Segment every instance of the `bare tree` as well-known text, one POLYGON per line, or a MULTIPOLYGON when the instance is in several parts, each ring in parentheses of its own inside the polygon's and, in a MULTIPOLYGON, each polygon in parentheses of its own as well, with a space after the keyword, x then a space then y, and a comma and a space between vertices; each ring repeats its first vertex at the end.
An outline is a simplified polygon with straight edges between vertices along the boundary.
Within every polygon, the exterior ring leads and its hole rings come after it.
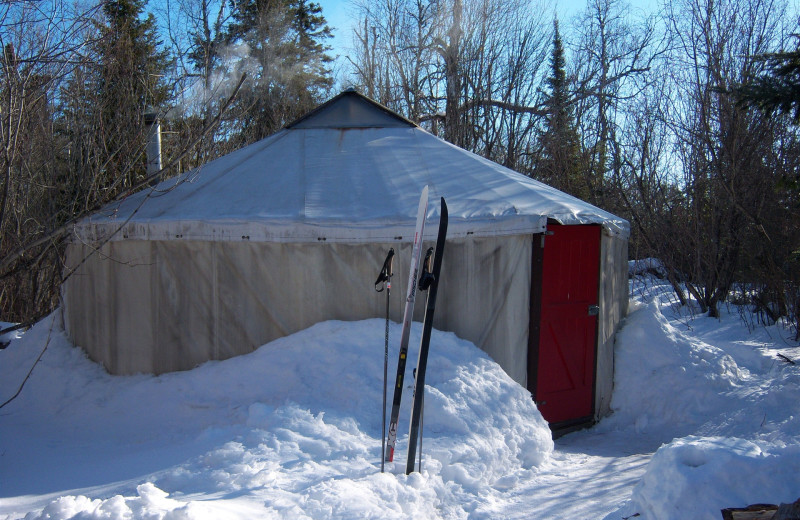
POLYGON ((203 139, 196 140, 218 112, 220 106, 228 97, 244 71, 231 62, 239 62, 243 53, 225 43, 225 30, 231 19, 232 6, 229 0, 165 0, 158 13, 175 65, 171 79, 177 87, 172 100, 172 104, 165 120, 165 127, 171 138, 165 141, 165 155, 182 150, 186 142, 198 142, 179 167, 182 171, 198 166, 231 150, 219 131, 208 132, 203 139))
POLYGON ((550 32, 543 20, 544 10, 523 1, 479 0, 386 0, 377 4, 365 2, 359 5, 359 24, 354 33, 355 52, 352 59, 354 83, 369 95, 418 122, 425 124, 449 141, 514 167, 530 148, 530 140, 536 124, 532 119, 544 112, 537 99, 550 32))
POLYGON ((607 179, 607 185, 620 200, 618 211, 630 219, 632 230, 630 241, 630 253, 633 258, 651 256, 661 260, 666 278, 670 282, 681 305, 687 305, 688 299, 683 283, 683 276, 679 268, 682 264, 682 234, 686 224, 686 197, 680 187, 680 180, 676 171, 673 149, 672 115, 674 111, 673 85, 668 74, 668 61, 653 63, 651 80, 635 97, 626 100, 619 131, 613 135, 613 175, 607 179))
MULTIPOLYGON (((3 142, 0 146, 0 258, 18 249, 26 243, 40 238, 67 218, 59 205, 66 195, 62 190, 63 172, 60 168, 66 146, 56 133, 53 122, 58 90, 64 80, 83 59, 87 42, 84 37, 95 9, 91 7, 84 11, 74 9, 72 4, 58 0, 50 2, 21 1, 0 3, 0 69, 0 138, 3 142)), ((12 268, 0 270, 0 305, 7 319, 17 319, 53 305, 60 272, 59 249, 52 242, 46 242, 19 258, 12 268)))
POLYGON ((774 205, 776 132, 780 123, 766 118, 757 112, 740 109, 726 89, 755 74, 758 63, 754 58, 782 39, 781 21, 785 15, 785 6, 780 2, 769 0, 742 0, 720 3, 709 0, 687 0, 670 4, 668 15, 674 50, 671 56, 673 77, 676 86, 674 112, 671 116, 675 146, 674 155, 681 172, 685 199, 683 225, 674 229, 673 248, 684 253, 678 260, 678 269, 686 275, 687 288, 700 305, 703 312, 716 317, 718 303, 725 298, 741 269, 742 263, 751 258, 752 240, 770 240, 769 233, 754 236, 751 232, 774 205))
POLYGON ((543 105, 539 88, 548 70, 547 59, 551 41, 550 21, 541 6, 518 1, 502 2, 474 2, 465 6, 463 56, 460 60, 464 84, 457 102, 461 131, 460 144, 505 165, 516 169, 530 171, 532 142, 536 137, 535 129, 546 110, 543 105))
POLYGON ((434 42, 442 33, 442 3, 437 1, 415 0, 388 0, 378 3, 362 2, 357 8, 360 15, 360 25, 354 32, 355 54, 349 59, 353 69, 355 84, 367 95, 417 121, 430 118, 438 109, 438 95, 435 90, 438 79, 439 56, 434 47, 434 42))
POLYGON ((635 9, 623 0, 589 0, 585 9, 574 21, 576 42, 573 54, 576 61, 576 118, 581 124, 580 132, 587 155, 585 176, 590 200, 602 207, 616 209, 615 198, 609 189, 611 178, 619 175, 619 134, 627 130, 621 128, 627 107, 637 101, 654 77, 650 72, 655 62, 665 51, 664 37, 659 36, 657 14, 635 9))

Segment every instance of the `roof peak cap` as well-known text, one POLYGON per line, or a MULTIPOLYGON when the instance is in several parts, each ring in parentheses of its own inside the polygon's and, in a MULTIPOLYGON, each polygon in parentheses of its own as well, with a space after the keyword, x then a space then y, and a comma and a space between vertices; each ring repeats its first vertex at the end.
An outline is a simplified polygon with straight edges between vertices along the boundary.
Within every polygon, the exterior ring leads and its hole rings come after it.
POLYGON ((286 126, 287 129, 332 129, 355 128, 417 128, 416 124, 381 104, 361 94, 351 87, 286 126))

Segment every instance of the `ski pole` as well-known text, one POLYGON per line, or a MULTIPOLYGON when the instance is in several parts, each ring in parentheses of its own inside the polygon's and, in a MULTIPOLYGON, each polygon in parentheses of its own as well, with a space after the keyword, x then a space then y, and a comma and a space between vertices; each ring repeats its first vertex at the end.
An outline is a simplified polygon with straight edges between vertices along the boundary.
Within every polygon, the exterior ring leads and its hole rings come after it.
POLYGON ((393 264, 394 249, 390 248, 380 273, 375 283, 375 288, 377 292, 381 292, 386 288, 386 309, 385 332, 384 364, 383 387, 383 401, 382 430, 381 471, 383 474, 385 465, 386 423, 387 382, 388 374, 388 354, 389 332, 389 312, 390 308, 389 299, 391 288, 391 278, 393 274, 392 268, 393 264))

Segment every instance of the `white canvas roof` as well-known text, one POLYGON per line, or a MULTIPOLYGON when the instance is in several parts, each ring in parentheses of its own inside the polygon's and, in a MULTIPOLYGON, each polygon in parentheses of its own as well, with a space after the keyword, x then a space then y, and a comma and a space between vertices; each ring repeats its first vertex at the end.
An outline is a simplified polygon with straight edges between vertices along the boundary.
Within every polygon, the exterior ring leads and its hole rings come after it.
POLYGON ((449 237, 525 234, 543 232, 548 217, 564 224, 600 223, 615 234, 628 236, 628 222, 589 204, 437 138, 385 108, 352 91, 347 91, 270 137, 110 205, 76 225, 76 231, 81 240, 120 239, 166 240, 241 240, 291 242, 331 241, 340 242, 389 242, 413 232, 417 203, 423 186, 430 186, 429 220, 426 235, 435 235, 440 195, 446 198, 449 210, 449 237))

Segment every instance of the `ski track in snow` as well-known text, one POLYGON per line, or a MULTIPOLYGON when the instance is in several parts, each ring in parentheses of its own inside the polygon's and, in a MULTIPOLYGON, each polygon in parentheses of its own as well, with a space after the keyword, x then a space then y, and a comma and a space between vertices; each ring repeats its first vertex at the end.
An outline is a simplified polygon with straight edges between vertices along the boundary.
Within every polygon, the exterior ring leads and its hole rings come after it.
MULTIPOLYGON (((0 518, 96 519, 329 518, 619 519, 640 513, 639 519, 718 519, 720 507, 793 501, 800 496, 800 367, 778 360, 776 353, 800 360, 800 349, 779 326, 759 327, 749 333, 735 308, 724 308, 720 321, 698 316, 675 305, 666 286, 654 278, 634 279, 630 312, 618 337, 613 414, 591 429, 568 434, 551 444, 548 431, 526 392, 507 377, 485 354, 452 334, 434 331, 426 390, 422 472, 404 476, 410 391, 404 391, 397 457, 380 475, 380 400, 383 370, 383 321, 326 322, 268 345, 248 356, 206 364, 190 372, 152 376, 112 377, 90 361, 45 320, 0 352, 0 401, 11 397, 45 344, 49 347, 19 398, 0 411, 0 518)), ((414 324, 409 359, 415 361, 422 324, 414 324)), ((399 336, 400 324, 393 324, 391 346, 399 336)), ((390 348, 390 374, 398 353, 390 348)))
POLYGON ((623 436, 611 434, 596 434, 589 432, 577 432, 557 440, 553 456, 538 474, 531 476, 530 480, 519 483, 516 488, 505 493, 495 502, 499 505, 485 518, 500 518, 524 520, 534 518, 561 520, 573 520, 577 518, 601 518, 617 510, 630 496, 631 490, 641 477, 652 455, 652 450, 644 444, 640 454, 635 451, 623 436))

